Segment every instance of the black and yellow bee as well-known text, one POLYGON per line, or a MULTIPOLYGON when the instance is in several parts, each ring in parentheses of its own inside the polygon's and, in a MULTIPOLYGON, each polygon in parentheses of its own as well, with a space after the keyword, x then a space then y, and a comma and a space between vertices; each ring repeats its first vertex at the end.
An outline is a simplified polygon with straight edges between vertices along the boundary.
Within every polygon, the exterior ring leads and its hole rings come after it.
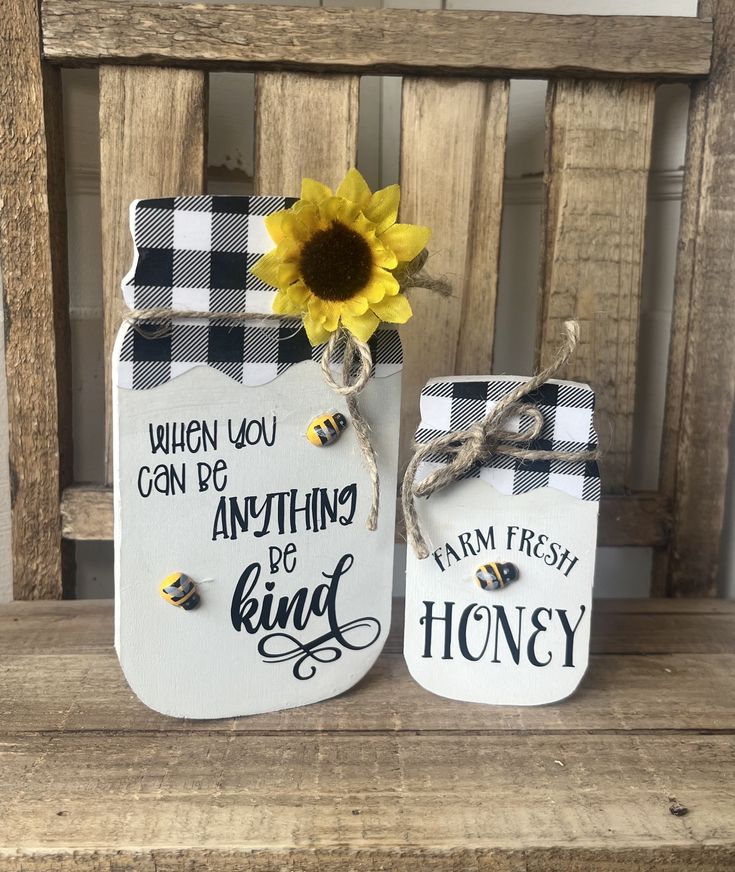
POLYGON ((496 590, 505 588, 507 584, 511 583, 517 579, 519 574, 517 568, 514 564, 510 563, 489 562, 478 567, 475 573, 475 582, 477 586, 485 590, 496 590))
POLYGON ((319 447, 335 443, 347 425, 347 420, 344 414, 340 412, 331 412, 319 416, 312 420, 306 431, 307 439, 314 445, 319 447))
POLYGON ((174 572, 167 576, 160 585, 160 594, 166 601, 175 606, 179 606, 188 611, 197 607, 200 602, 200 598, 197 592, 195 583, 185 574, 178 572, 174 572))

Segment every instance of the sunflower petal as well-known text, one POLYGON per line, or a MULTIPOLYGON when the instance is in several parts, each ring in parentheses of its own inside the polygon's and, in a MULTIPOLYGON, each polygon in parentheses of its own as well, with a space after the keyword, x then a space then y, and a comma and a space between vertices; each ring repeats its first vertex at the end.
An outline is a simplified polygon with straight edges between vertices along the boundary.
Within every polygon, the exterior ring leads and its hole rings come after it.
POLYGON ((387 296, 394 296, 398 294, 400 290, 400 286, 398 281, 393 274, 382 269, 375 269, 368 284, 362 293, 371 305, 380 301, 387 296))
POLYGON ((371 244, 371 248, 373 256, 373 261, 376 266, 386 269, 395 269, 398 265, 399 260, 395 253, 390 249, 381 244, 379 240, 375 239, 371 244))
POLYGON ((265 217, 264 222, 267 230, 271 238, 276 244, 280 242, 285 238, 286 232, 284 226, 285 218, 291 214, 288 210, 280 210, 265 217))
POLYGON ((277 314, 284 315, 299 315, 303 312, 302 307, 292 301, 285 290, 279 290, 275 296, 272 303, 272 311, 277 314))
POLYGON ((309 314, 322 325, 324 329, 330 333, 335 331, 339 324, 342 306, 340 302, 326 301, 313 297, 309 304, 309 314))
POLYGON ((250 273, 268 285, 275 287, 278 285, 278 270, 282 261, 275 251, 271 251, 262 256, 250 269, 250 273))
POLYGON ((377 225, 377 230, 379 234, 396 222, 400 200, 400 188, 398 184, 394 184, 378 191, 373 194, 369 202, 363 211, 367 218, 377 225))
POLYGON ((381 301, 371 306, 372 310, 381 320, 392 323, 405 323, 409 320, 413 313, 409 302, 406 296, 402 294, 385 298, 381 301))
POLYGON ((343 305, 343 309, 354 315, 362 315, 369 309, 369 303, 367 298, 364 294, 360 294, 344 302, 343 305))
POLYGON ((362 208, 367 205, 372 195, 371 191, 366 181, 360 172, 355 168, 351 168, 348 172, 336 191, 336 196, 341 197, 358 205, 362 208))
POLYGON ((325 342, 329 339, 329 333, 318 320, 314 319, 308 312, 303 317, 303 323, 309 340, 312 346, 316 346, 325 342))
POLYGON ((340 221, 347 205, 346 201, 340 197, 328 197, 319 204, 319 212, 323 225, 329 226, 335 221, 340 221))
POLYGON ((332 190, 321 182, 305 177, 302 181, 301 194, 300 199, 319 204, 322 200, 332 196, 332 190))
POLYGON ((283 262, 278 269, 278 285, 282 287, 290 284, 298 280, 300 273, 298 263, 294 262, 283 262))
POLYGON ((425 247, 431 235, 430 229, 426 227, 408 224, 395 224, 379 234, 380 242, 395 253, 399 261, 408 262, 414 259, 425 247))
POLYGON ((361 315, 354 315, 346 311, 343 311, 341 320, 344 327, 363 342, 367 342, 375 331, 380 323, 378 317, 369 310, 361 315))
POLYGON ((291 301, 302 309, 305 308, 311 294, 308 288, 303 281, 299 280, 288 286, 286 290, 291 301))

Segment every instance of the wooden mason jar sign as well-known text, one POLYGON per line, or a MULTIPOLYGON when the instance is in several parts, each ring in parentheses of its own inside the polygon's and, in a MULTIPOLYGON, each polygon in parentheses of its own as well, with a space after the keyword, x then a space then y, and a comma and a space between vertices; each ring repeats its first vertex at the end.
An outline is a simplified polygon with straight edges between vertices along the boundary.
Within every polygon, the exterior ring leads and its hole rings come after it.
MULTIPOLYGON (((587 668, 600 482, 596 461, 529 460, 493 453, 468 470, 464 476, 414 503, 429 556, 420 560, 412 548, 408 548, 404 653, 411 675, 430 692, 455 699, 494 704, 535 705, 562 699, 574 691, 587 668)), ((517 449, 596 453, 596 439, 593 423, 594 393, 587 385, 551 380, 520 399, 520 412, 501 422, 505 431, 527 432, 532 421, 522 409, 535 407, 540 430, 533 442, 516 442, 517 449)), ((421 421, 415 437, 419 446, 433 444, 450 432, 465 432, 486 417, 500 400, 525 381, 517 377, 434 378, 423 388, 420 401, 421 421)), ((428 453, 416 470, 416 485, 453 461, 452 451, 428 453)))
MULTIPOLYGON (((278 319, 237 321, 173 317, 169 321, 124 323, 117 337, 113 356, 114 405, 116 648, 127 682, 142 701, 155 710, 178 717, 213 718, 266 712, 310 703, 342 693, 362 678, 379 654, 390 624, 395 505, 393 499, 384 499, 376 532, 365 529, 372 493, 344 399, 326 385, 319 365, 323 348, 312 348, 299 321, 278 319), (317 448, 309 439, 320 428, 333 444, 317 448)), ((270 313, 274 292, 247 271, 273 244, 264 226, 265 216, 294 203, 281 197, 199 196, 138 201, 130 209, 136 259, 123 284, 124 301, 133 309, 164 309, 173 311, 270 313)), ((398 333, 380 328, 370 342, 375 369, 358 402, 370 425, 384 494, 395 493, 402 356, 398 333)))

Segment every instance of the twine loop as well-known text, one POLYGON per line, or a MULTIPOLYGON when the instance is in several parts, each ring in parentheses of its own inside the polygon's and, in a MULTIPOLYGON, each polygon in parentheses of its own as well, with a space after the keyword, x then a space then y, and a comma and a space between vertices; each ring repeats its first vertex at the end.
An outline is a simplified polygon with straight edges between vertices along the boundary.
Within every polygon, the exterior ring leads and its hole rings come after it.
POLYGON ((537 406, 523 401, 562 368, 574 351, 579 339, 579 324, 575 321, 566 321, 564 340, 551 364, 532 378, 520 384, 498 402, 485 418, 465 430, 452 431, 437 437, 425 444, 415 446, 415 452, 407 467, 402 486, 402 503, 408 541, 419 560, 428 557, 429 551, 420 523, 416 506, 416 497, 427 497, 459 479, 495 455, 503 455, 526 461, 551 460, 574 462, 598 460, 598 450, 545 450, 528 447, 540 436, 544 423, 543 414, 537 406), (419 466, 428 456, 440 453, 451 455, 449 462, 432 472, 416 485, 415 480, 419 466), (521 432, 507 430, 506 423, 508 419, 521 415, 531 421, 521 432))

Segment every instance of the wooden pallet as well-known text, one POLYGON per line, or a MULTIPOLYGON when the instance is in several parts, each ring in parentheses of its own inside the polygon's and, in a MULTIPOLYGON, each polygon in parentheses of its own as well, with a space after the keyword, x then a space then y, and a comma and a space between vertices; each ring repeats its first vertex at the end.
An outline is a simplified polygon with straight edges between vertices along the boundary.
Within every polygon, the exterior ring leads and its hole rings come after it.
POLYGON ((428 694, 410 679, 401 656, 399 632, 394 632, 376 667, 358 687, 338 698, 305 708, 237 720, 196 722, 172 720, 146 709, 125 686, 112 646, 112 605, 108 602, 16 603, 0 608, 0 870, 98 871, 282 870, 316 872, 359 870, 501 870, 505 872, 623 872, 629 870, 720 872, 735 868, 735 756, 735 602, 692 600, 599 602, 594 623, 592 664, 579 692, 565 703, 537 708, 494 708, 451 702, 428 694), (688 808, 687 816, 675 817, 668 809, 675 800, 688 808))
POLYGON ((732 242, 735 231, 735 22, 731 0, 700 0, 699 18, 555 15, 483 11, 283 7, 124 0, 13 0, 0 18, 0 264, 3 275, 12 489, 12 552, 15 598, 59 598, 73 586, 73 540, 111 537, 111 392, 107 391, 105 480, 84 486, 73 477, 62 109, 59 67, 94 66, 99 70, 104 339, 106 365, 123 312, 120 281, 132 260, 127 218, 130 199, 202 192, 206 186, 207 75, 209 70, 250 70, 256 77, 254 189, 261 193, 294 194, 305 175, 336 184, 356 157, 360 75, 402 74, 401 129, 402 219, 433 227, 432 271, 451 280, 454 294, 441 300, 416 295, 413 318, 402 332, 405 349, 402 459, 417 422, 419 389, 429 375, 488 373, 492 367, 510 77, 548 79, 543 244, 539 253, 538 361, 545 364, 557 343, 560 322, 573 315, 580 320, 584 338, 566 375, 594 385, 607 434, 601 475, 609 498, 602 502, 600 542, 655 548, 653 593, 698 596, 714 593, 725 500, 729 448, 723 434, 735 405, 735 319, 732 242), (692 92, 659 484, 654 494, 633 493, 632 460, 646 198, 656 85, 661 81, 687 81, 692 92))

